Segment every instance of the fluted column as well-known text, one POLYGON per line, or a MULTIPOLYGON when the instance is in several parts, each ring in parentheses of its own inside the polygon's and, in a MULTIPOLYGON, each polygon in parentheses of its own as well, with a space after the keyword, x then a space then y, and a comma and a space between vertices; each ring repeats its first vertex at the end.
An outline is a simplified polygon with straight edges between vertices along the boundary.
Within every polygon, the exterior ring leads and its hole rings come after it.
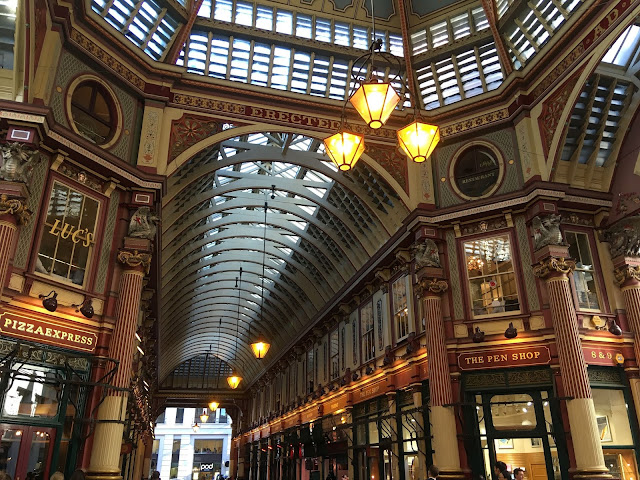
POLYGON ((19 196, 9 196, 6 194, 0 194, 0 295, 6 283, 9 264, 13 249, 16 239, 19 225, 25 225, 30 219, 31 213, 26 206, 26 188, 17 185, 20 190, 24 189, 24 196, 17 192, 19 196))
POLYGON ((149 253, 123 249, 118 252, 118 260, 124 267, 120 278, 118 300, 116 307, 116 323, 109 350, 109 356, 119 361, 119 366, 112 382, 114 389, 109 391, 98 411, 98 421, 94 434, 92 453, 88 475, 91 479, 112 480, 121 478, 119 464, 128 393, 126 389, 130 386, 131 369, 135 348, 134 339, 137 326, 144 275, 148 273, 151 257, 149 253))
POLYGON ((434 464, 440 468, 440 478, 461 478, 463 475, 461 471, 455 416, 452 405, 453 398, 446 345, 446 337, 441 306, 441 295, 447 291, 448 285, 445 280, 434 279, 428 280, 422 279, 418 287, 422 297, 424 309, 428 360, 430 403, 430 417, 432 441, 432 448, 434 452, 434 464))
MULTIPOLYGON (((533 269, 534 275, 545 280, 548 294, 565 396, 573 398, 566 403, 576 464, 572 477, 586 479, 607 477, 608 470, 605 465, 596 419, 596 415, 578 328, 578 322, 568 276, 575 267, 575 262, 562 257, 546 256, 533 269)), ((568 258, 568 251, 563 251, 568 258)), ((564 247, 554 247, 558 250, 564 247)))

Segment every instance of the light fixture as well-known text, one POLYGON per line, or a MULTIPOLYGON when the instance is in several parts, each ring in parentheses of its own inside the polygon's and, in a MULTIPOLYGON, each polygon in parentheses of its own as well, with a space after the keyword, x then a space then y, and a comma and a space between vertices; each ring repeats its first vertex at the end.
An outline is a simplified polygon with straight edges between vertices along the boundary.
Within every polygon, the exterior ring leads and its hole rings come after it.
POLYGON ((206 409, 203 409, 203 413, 199 417, 202 423, 206 423, 209 417, 209 416, 206 411, 206 409))
POLYGON ((76 312, 82 313, 85 317, 89 319, 93 317, 94 313, 94 309, 92 303, 92 298, 85 297, 81 304, 73 305, 71 306, 76 308, 76 312))
POLYGON ((209 404, 209 408, 210 410, 215 412, 219 406, 219 402, 215 401, 211 401, 209 404))
POLYGON ((57 308, 58 304, 57 299, 57 292, 51 291, 48 295, 44 295, 40 294, 38 298, 42 299, 42 304, 45 309, 51 312, 55 312, 57 308))
POLYGON ((481 327, 476 327, 472 339, 474 343, 479 343, 483 342, 485 338, 485 333, 479 328, 481 327))
POLYGON ((198 433, 200 428, 200 425, 196 422, 192 427, 192 428, 194 432, 194 433, 198 433))
MULTIPOLYGON (((242 267, 240 267, 239 272, 239 277, 236 278, 236 286, 238 289, 238 296, 237 319, 237 329, 235 342, 234 361, 236 360, 237 356, 238 345, 239 329, 240 307, 241 286, 242 274, 242 267)), ((239 385, 243 378, 237 374, 234 369, 231 373, 227 378, 228 385, 232 389, 237 389, 239 385)))
POLYGON ((508 328, 506 329, 504 334, 505 338, 510 339, 516 338, 518 333, 516 327, 514 327, 513 322, 510 322, 508 328))
POLYGON ((467 262, 467 266, 469 271, 477 270, 481 270, 484 265, 484 261, 478 256, 471 255, 473 256, 469 256, 467 262))
MULTIPOLYGON (((346 103, 350 102, 368 126, 373 129, 380 129, 403 98, 393 89, 392 84, 404 86, 400 73, 402 65, 399 59, 387 52, 382 52, 382 40, 375 38, 376 29, 375 25, 374 2, 371 0, 372 34, 372 42, 367 53, 353 61, 351 71, 351 83, 353 87, 343 107, 339 132, 323 140, 326 152, 340 170, 347 171, 353 168, 364 150, 364 136, 349 130, 346 120, 346 103), (396 71, 395 76, 388 81, 380 81, 375 63, 377 56, 385 60, 385 66, 379 70, 396 71)), ((440 141, 440 131, 438 126, 423 122, 419 112, 418 93, 412 79, 409 79, 406 90, 414 110, 414 121, 397 132, 398 143, 403 152, 416 163, 425 162, 440 141)), ((407 77, 412 76, 409 71, 407 77)))
POLYGON ((622 330, 620 326, 616 323, 615 319, 610 319, 608 322, 608 331, 612 334, 616 336, 621 336, 622 334, 622 330))
MULTIPOLYGON (((267 217, 268 205, 266 201, 264 207, 264 221, 263 244, 262 274, 261 281, 261 298, 260 317, 263 321, 263 315, 265 291, 264 289, 265 269, 266 245, 267 217)), ((253 342, 250 345, 255 357, 262 360, 270 348, 270 344, 262 337, 258 334, 258 338, 253 342)), ((250 330, 250 323, 249 328, 250 330)))

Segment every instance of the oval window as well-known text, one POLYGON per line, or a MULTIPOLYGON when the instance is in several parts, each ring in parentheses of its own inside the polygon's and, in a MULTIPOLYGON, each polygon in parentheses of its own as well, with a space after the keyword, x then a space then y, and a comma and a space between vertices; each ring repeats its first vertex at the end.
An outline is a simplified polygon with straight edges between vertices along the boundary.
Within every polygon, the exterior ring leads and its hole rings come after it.
POLYGON ((114 102, 110 94, 104 86, 97 82, 92 80, 88 80, 80 83, 73 92, 71 99, 71 116, 77 130, 82 136, 95 143, 101 145, 107 143, 112 137, 116 127, 115 122, 116 116, 114 112, 115 108, 114 102))
POLYGON ((489 148, 478 145, 474 145, 463 152, 457 159, 454 170, 454 176, 457 188, 464 195, 475 198, 484 196, 489 194, 498 181, 500 174, 500 165, 494 154, 489 148))

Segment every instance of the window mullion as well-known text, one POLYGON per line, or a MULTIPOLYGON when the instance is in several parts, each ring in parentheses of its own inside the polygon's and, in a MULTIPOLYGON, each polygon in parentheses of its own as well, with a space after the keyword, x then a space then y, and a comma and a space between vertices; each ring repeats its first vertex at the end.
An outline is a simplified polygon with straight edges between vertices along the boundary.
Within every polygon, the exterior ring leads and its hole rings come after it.
POLYGON ((306 94, 310 94, 313 81, 313 73, 315 61, 315 52, 312 52, 310 56, 309 67, 309 74, 307 84, 306 94))
POLYGON ((535 50, 537 53, 540 49, 540 48, 534 37, 529 33, 527 29, 524 25, 519 19, 515 19, 514 21, 520 30, 523 35, 528 39, 532 46, 535 50))
MULTIPOLYGON (((229 51, 227 61, 227 66, 226 70, 225 77, 228 81, 230 78, 231 66, 233 54, 234 46, 233 47, 234 41, 234 37, 230 35, 229 40, 229 51)), ((221 154, 224 156, 224 149, 220 149, 221 154)))
POLYGON ((561 13, 565 20, 569 18, 570 15, 569 14, 567 11, 558 0, 551 0, 551 1, 553 4, 558 10, 561 13))
POLYGON ((457 60, 455 55, 452 55, 451 58, 454 71, 459 90, 461 98, 461 99, 465 99, 466 97, 460 73, 458 63, 457 65, 457 60))
POLYGON ((272 79, 274 70, 274 59, 275 45, 271 44, 269 63, 269 65, 267 75, 267 87, 271 87, 272 83, 272 79))
POLYGON ((347 71, 346 85, 345 89, 344 100, 350 98, 352 88, 351 84, 352 80, 352 78, 353 60, 349 60, 347 71))
POLYGON ((210 71, 211 53, 212 44, 213 32, 209 31, 207 35, 208 41, 207 54, 205 60, 205 62, 204 75, 208 76, 210 71))
POLYGON ((440 105, 440 106, 444 106, 444 98, 439 83, 435 65, 432 61, 430 65, 434 82, 440 105))
POLYGON ((488 91, 486 80, 482 66, 481 61, 481 60, 477 46, 474 46, 474 52, 476 60, 478 67, 479 78, 480 78, 482 86, 484 92, 488 91))
MULTIPOLYGON (((522 57, 520 53, 513 43, 507 38, 503 37, 504 43, 505 41, 506 46, 508 46, 513 53, 521 64, 524 65, 526 62, 526 58, 522 57)), ((503 76, 507 77, 504 73, 505 69, 501 62, 500 61, 501 68, 503 72, 503 76)))
POLYGON ((548 24, 547 20, 546 20, 532 2, 528 2, 528 5, 531 9, 536 17, 545 29, 550 35, 551 36, 553 36, 554 32, 552 27, 548 24))
POLYGON ((100 15, 104 18, 105 17, 109 14, 109 12, 112 7, 115 0, 109 0, 105 5, 104 9, 103 10, 100 15))
POLYGON ((163 18, 167 11, 167 9, 163 8, 159 14, 157 19, 155 23, 151 29, 149 31, 143 43, 140 47, 143 51, 147 48, 149 42, 159 27, 160 24, 163 18))
POLYGON ((126 34, 126 33, 133 22, 143 4, 144 0, 139 0, 135 7, 134 8, 131 12, 129 17, 121 29, 120 28, 121 33, 126 34))
POLYGON ((334 60, 334 56, 330 56, 329 59, 328 71, 327 78, 327 82, 325 88, 325 97, 329 97, 330 90, 332 78, 332 73, 334 60))
POLYGON ((287 83, 287 91, 291 91, 292 80, 293 78, 294 73, 295 57, 296 52, 294 48, 292 48, 291 51, 290 61, 289 68, 287 83))

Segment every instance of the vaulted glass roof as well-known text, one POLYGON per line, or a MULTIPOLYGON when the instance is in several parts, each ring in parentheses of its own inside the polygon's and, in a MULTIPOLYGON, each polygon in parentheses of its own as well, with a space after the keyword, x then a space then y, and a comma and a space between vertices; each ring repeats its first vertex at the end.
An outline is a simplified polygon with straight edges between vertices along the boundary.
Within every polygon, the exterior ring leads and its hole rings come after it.
POLYGON ((299 135, 275 133, 261 133, 241 136, 224 141, 201 152, 186 163, 171 177, 163 211, 162 290, 162 324, 159 330, 162 354, 160 369, 162 378, 183 361, 207 350, 222 321, 220 345, 215 354, 250 378, 257 376, 262 368, 249 351, 250 333, 267 335, 276 350, 283 349, 304 330, 379 248, 397 231, 409 211, 391 186, 371 167, 361 160, 350 174, 339 173, 323 154, 322 141, 299 135), (262 275, 263 257, 266 271, 262 275))

